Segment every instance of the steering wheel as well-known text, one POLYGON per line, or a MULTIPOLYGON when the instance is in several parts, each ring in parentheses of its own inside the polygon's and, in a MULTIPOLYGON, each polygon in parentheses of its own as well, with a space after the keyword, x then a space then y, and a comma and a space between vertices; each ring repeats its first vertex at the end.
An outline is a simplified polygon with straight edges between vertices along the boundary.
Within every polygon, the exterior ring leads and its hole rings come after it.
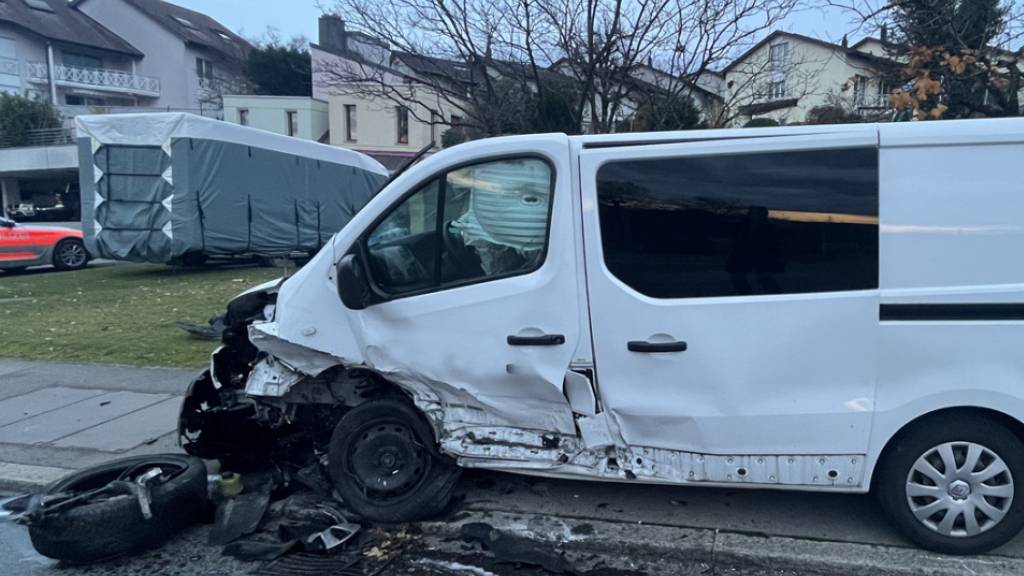
POLYGON ((461 242, 457 244, 454 239, 454 235, 449 230, 450 222, 445 224, 443 234, 444 244, 447 250, 461 270, 469 274, 479 274, 483 272, 478 257, 474 262, 474 258, 468 253, 469 249, 461 242))

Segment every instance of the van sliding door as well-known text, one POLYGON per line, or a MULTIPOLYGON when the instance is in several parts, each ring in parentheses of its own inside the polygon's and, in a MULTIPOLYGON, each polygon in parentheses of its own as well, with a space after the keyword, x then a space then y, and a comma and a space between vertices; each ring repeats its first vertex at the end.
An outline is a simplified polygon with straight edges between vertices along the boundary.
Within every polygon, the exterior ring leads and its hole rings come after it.
POLYGON ((595 357, 603 409, 612 413, 627 444, 720 455, 865 454, 875 393, 878 316, 878 151, 876 130, 860 132, 582 150, 581 161, 584 231, 595 357))

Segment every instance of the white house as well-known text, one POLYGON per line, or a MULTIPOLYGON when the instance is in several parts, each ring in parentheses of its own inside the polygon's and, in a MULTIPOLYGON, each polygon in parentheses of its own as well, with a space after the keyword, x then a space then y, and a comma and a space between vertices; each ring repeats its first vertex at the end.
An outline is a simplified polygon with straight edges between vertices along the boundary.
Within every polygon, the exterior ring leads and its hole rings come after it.
MULTIPOLYGON (((139 73, 136 68, 144 55, 137 48, 61 0, 7 0, 0 3, 0 91, 33 97, 60 106, 74 107, 86 104, 132 105, 154 101, 161 93, 160 79, 139 73)), ((61 128, 34 135, 40 144, 55 144, 36 148, 2 149, 6 145, 0 134, 0 213, 7 213, 12 207, 23 203, 46 207, 65 206, 64 214, 74 214, 77 202, 77 153, 68 134, 61 128)))
POLYGON ((219 115, 221 105, 220 98, 224 93, 238 93, 243 83, 242 67, 252 45, 209 16, 160 0, 74 0, 71 5, 131 44, 145 56, 136 66, 137 73, 160 79, 162 91, 148 106, 191 111, 213 116, 219 115))
POLYGON ((162 95, 160 78, 146 75, 138 70, 144 54, 133 45, 61 0, 10 0, 0 3, 0 92, 33 95, 59 106, 91 103, 117 105, 131 105, 155 102, 162 95))
POLYGON ((314 99, 327 100, 329 108, 330 143, 369 154, 389 168, 397 168, 418 151, 432 142, 439 148, 443 131, 460 122, 460 106, 453 104, 451 91, 442 95, 434 87, 438 82, 425 83, 418 81, 428 75, 441 76, 446 79, 458 78, 460 63, 438 58, 429 58, 390 50, 386 43, 365 33, 348 30, 340 16, 324 15, 319 20, 319 42, 310 44, 314 99))
POLYGON ((223 95, 223 119, 229 122, 303 139, 326 143, 329 136, 328 103, 314 98, 301 96, 247 95, 223 95))
POLYGON ((888 109, 887 96, 889 89, 881 79, 880 70, 886 62, 884 49, 880 39, 868 38, 851 46, 831 43, 819 39, 776 30, 733 61, 722 72, 725 78, 723 93, 735 125, 741 125, 753 118, 770 118, 784 124, 804 121, 809 111, 817 106, 837 103, 866 114, 876 114, 888 109))
POLYGON ((64 221, 79 219, 78 158, 70 121, 78 114, 147 111, 171 109, 221 117, 221 94, 226 90, 236 91, 250 44, 208 16, 157 0, 0 0, 0 91, 31 96, 53 103, 65 121, 65 127, 33 133, 28 147, 12 148, 0 138, 0 214, 9 214, 13 206, 23 204, 52 209, 44 212, 64 221))

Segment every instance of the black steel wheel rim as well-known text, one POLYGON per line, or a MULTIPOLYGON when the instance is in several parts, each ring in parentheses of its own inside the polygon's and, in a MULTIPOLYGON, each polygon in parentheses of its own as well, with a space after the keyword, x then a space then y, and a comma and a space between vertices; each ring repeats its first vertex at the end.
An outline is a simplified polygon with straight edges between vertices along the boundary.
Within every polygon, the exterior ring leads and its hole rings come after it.
POLYGON ((432 464, 430 456, 411 427, 400 419, 380 419, 366 425, 352 435, 347 452, 347 471, 367 498, 382 503, 392 503, 400 501, 412 495, 428 476, 432 464))

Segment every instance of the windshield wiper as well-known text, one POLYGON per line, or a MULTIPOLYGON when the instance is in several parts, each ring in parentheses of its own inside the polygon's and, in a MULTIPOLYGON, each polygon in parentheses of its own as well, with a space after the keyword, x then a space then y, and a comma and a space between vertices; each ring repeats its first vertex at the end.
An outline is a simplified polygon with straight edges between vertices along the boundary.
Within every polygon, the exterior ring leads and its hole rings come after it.
POLYGON ((433 139, 431 142, 422 148, 411 158, 388 177, 382 184, 374 194, 378 193, 402 174, 409 168, 417 162, 429 151, 435 146, 435 142, 433 139))

